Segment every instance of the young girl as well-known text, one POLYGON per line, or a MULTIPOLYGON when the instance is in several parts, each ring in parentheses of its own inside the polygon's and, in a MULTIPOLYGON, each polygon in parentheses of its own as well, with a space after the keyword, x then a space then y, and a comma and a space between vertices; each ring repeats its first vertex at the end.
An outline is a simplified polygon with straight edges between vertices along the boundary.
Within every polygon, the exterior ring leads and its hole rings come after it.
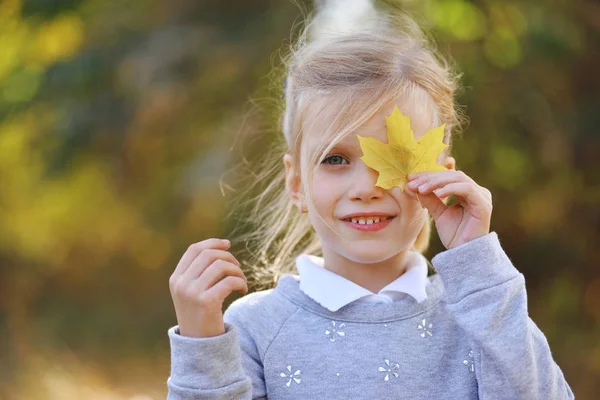
POLYGON ((411 20, 392 13, 381 14, 368 0, 340 0, 327 2, 307 24, 288 63, 282 129, 287 149, 283 155, 282 184, 288 206, 264 205, 264 225, 275 232, 266 238, 271 245, 278 236, 281 252, 276 255, 276 287, 239 298, 222 315, 222 303, 234 291, 248 292, 247 280, 226 240, 208 239, 189 246, 169 280, 178 323, 168 331, 172 354, 171 375, 167 382, 170 399, 529 399, 573 399, 573 393, 553 358, 545 337, 528 315, 524 278, 507 257, 495 232, 490 232, 492 194, 462 171, 457 171, 447 146, 436 160, 446 170, 413 174, 403 191, 399 186, 386 190, 376 185, 378 174, 361 160, 363 153, 357 135, 387 142, 386 119, 395 108, 408 117, 416 140, 444 123, 444 141, 447 145, 460 120, 454 104, 456 78, 428 46, 411 20), (446 250, 432 258, 433 271, 422 254, 428 246, 431 218, 446 250), (306 228, 314 229, 316 241, 305 243, 306 228), (294 261, 297 271, 284 269, 286 258, 294 261), (288 257, 304 243, 303 253, 296 257, 288 257), (458 203, 447 206, 450 194, 458 203))

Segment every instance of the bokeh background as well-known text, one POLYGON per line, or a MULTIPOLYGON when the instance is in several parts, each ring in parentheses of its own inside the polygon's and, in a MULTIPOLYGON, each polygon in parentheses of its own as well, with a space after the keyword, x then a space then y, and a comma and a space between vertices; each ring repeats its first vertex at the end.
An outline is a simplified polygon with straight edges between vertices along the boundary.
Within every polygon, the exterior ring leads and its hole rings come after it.
MULTIPOLYGON (((279 0, 228 0, 214 1, 0 0, 0 399, 77 399, 144 400, 165 398, 169 366, 168 328, 176 323, 167 280, 188 245, 211 236, 225 237, 239 223, 229 206, 238 193, 237 164, 262 152, 274 135, 281 80, 280 59, 302 20, 298 4, 279 0)), ((579 400, 600 397, 600 4, 581 0, 412 0, 393 3, 412 13, 435 38, 439 48, 462 71, 464 88, 459 97, 471 122, 453 146, 459 167, 494 194, 493 227, 515 265, 526 276, 530 315, 547 337, 554 356, 579 400)), ((435 234, 428 258, 443 249, 435 234)), ((304 9, 310 9, 310 2, 298 2, 304 9)))

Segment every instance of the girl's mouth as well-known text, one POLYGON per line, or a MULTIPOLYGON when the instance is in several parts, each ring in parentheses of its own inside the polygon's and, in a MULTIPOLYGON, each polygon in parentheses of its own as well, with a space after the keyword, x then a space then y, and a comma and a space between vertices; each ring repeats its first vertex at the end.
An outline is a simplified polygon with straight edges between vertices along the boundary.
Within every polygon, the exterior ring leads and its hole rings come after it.
POLYGON ((350 227, 350 228, 362 231, 376 231, 382 229, 388 225, 394 217, 390 216, 381 216, 379 217, 375 216, 371 217, 356 217, 342 220, 346 226, 350 227))

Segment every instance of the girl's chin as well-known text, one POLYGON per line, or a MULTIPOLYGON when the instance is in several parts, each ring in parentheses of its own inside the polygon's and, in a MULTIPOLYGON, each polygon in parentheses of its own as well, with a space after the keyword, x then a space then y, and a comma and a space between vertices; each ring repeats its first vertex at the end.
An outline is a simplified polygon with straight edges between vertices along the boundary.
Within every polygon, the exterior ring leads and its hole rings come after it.
POLYGON ((404 243, 404 241, 378 238, 352 238, 347 240, 337 241, 336 247, 329 246, 338 249, 337 253, 354 262, 365 264, 369 264, 381 262, 389 259, 397 255, 404 250, 410 247, 410 243, 404 243))
POLYGON ((389 249, 383 246, 379 246, 375 247, 373 243, 370 244, 358 245, 351 248, 346 248, 344 257, 354 262, 364 264, 369 264, 378 263, 389 259, 398 254, 400 250, 389 248, 389 249))

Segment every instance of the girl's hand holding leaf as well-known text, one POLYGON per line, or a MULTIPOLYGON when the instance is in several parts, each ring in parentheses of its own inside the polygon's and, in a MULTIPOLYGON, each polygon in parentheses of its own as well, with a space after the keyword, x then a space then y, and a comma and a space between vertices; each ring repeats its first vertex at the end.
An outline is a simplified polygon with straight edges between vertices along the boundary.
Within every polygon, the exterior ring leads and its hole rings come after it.
POLYGON ((492 210, 492 196, 489 190, 479 185, 462 171, 450 170, 436 172, 424 172, 408 175, 409 182, 406 189, 414 194, 424 207, 428 209, 435 223, 442 244, 448 249, 456 247, 489 233, 492 210), (448 207, 443 200, 451 195, 455 196, 457 203, 448 207))

